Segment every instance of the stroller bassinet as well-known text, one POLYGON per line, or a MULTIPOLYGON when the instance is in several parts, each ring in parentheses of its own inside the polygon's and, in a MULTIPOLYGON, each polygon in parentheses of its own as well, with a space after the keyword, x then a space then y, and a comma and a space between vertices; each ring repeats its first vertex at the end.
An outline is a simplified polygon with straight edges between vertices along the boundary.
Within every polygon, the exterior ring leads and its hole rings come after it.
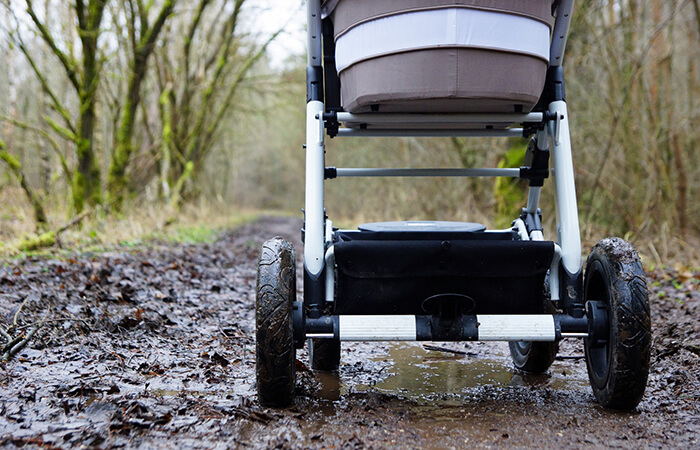
POLYGON ((539 98, 544 84, 548 62, 552 14, 550 0, 383 0, 339 0, 325 3, 325 13, 332 19, 336 66, 340 79, 342 105, 346 111, 355 113, 371 111, 387 112, 456 113, 460 112, 517 113, 530 111, 539 98))

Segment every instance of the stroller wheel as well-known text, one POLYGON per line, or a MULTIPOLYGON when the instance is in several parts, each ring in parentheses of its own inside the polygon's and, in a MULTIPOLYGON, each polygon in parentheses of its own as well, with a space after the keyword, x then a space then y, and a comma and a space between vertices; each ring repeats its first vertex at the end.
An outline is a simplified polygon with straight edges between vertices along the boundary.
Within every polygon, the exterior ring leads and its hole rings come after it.
POLYGON ((335 339, 311 339, 309 343, 309 351, 312 369, 318 371, 329 372, 338 371, 340 360, 340 341, 335 339))
POLYGON ((258 266, 256 301, 256 377, 259 400, 264 405, 280 407, 287 406, 293 402, 295 390, 295 366, 296 362, 293 338, 292 311, 296 293, 296 272, 294 248, 290 243, 276 236, 263 245, 258 266))
MULTIPOLYGON (((541 374, 546 372, 554 361, 559 349, 559 342, 525 341, 510 341, 509 344, 510 353, 515 367, 519 370, 527 373, 536 374, 541 374)), ((548 314, 555 314, 557 311, 549 299, 550 298, 549 287, 549 273, 545 279, 544 293, 545 299, 543 305, 543 313, 548 314)))
MULTIPOLYGON (((607 238, 596 244, 588 258, 584 282, 584 294, 589 322, 594 317, 605 318, 606 328, 584 340, 585 354, 590 383, 597 401, 604 407, 622 410, 633 410, 640 401, 644 392, 649 370, 651 347, 651 325, 648 295, 643 269, 636 250, 627 242, 618 238, 607 238)), ((594 329, 599 324, 593 323, 594 329)))
POLYGON ((510 341, 509 346, 512 359, 514 364, 517 369, 527 373, 538 374, 546 372, 553 362, 558 351, 558 342, 520 341, 510 341))

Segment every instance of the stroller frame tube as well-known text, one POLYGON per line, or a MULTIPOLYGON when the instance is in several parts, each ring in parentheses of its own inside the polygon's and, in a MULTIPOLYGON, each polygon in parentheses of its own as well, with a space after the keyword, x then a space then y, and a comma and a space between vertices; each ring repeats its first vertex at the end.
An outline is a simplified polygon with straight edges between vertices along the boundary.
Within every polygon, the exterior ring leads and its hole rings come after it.
POLYGON ((321 101, 312 100, 307 105, 307 116, 312 120, 307 120, 306 143, 305 227, 304 268, 312 277, 319 277, 323 269, 325 257, 324 240, 324 175, 325 165, 324 127, 322 116, 324 106, 321 101))
POLYGON ((382 115, 362 113, 358 114, 339 112, 337 115, 337 121, 345 123, 374 124, 395 124, 418 123, 422 124, 429 123, 447 123, 451 122, 462 123, 478 123, 482 122, 491 123, 510 123, 533 122, 541 122, 545 115, 541 113, 515 114, 416 114, 401 114, 383 113, 382 115))
POLYGON ((322 34, 321 15, 321 0, 307 0, 307 66, 312 67, 317 66, 321 66, 322 62, 322 45, 321 38, 322 34))
POLYGON ((573 160, 570 141, 567 107, 565 101, 559 100, 551 103, 549 107, 550 112, 557 114, 557 120, 550 122, 549 127, 553 145, 553 166, 552 171, 555 187, 557 223, 559 242, 562 249, 562 263, 565 269, 571 274, 580 273, 582 266, 580 233, 574 175, 573 160))
POLYGON ((302 318, 306 315, 311 318, 318 318, 323 314, 326 285, 324 277, 325 257, 325 248, 324 173, 324 155, 325 151, 324 140, 325 130, 323 116, 325 111, 323 83, 322 28, 320 0, 308 0, 307 5, 307 90, 306 150, 304 246, 304 307, 299 310, 302 318))
POLYGON ((560 4, 558 5, 556 19, 552 36, 552 42, 550 48, 550 66, 562 66, 563 60, 571 19, 574 6, 574 0, 561 0, 560 4))
POLYGON ((424 169, 416 168, 336 168, 336 177, 498 177, 505 177, 518 178, 522 175, 520 169, 516 168, 506 168, 500 169, 496 168, 472 169, 444 168, 428 168, 424 169))
POLYGON ((493 129, 413 129, 352 129, 345 128, 337 130, 337 137, 523 137, 523 128, 493 129))

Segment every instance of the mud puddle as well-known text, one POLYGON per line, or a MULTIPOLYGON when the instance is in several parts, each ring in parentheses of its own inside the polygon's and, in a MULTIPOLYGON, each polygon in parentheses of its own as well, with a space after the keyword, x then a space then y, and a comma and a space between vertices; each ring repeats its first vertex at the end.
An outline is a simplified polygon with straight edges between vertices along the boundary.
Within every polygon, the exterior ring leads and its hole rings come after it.
POLYGON ((541 375, 528 375, 517 372, 510 361, 507 346, 501 343, 483 346, 479 353, 450 348, 431 343, 423 345, 417 344, 393 344, 388 347, 388 360, 392 363, 388 377, 370 386, 357 384, 355 392, 367 392, 374 391, 390 395, 396 395, 415 400, 422 404, 431 404, 440 399, 450 399, 455 402, 488 386, 518 390, 533 388, 564 390, 578 390, 588 388, 587 380, 579 370, 570 371, 568 377, 565 370, 556 371, 541 375))
MULTIPOLYGON (((348 434, 361 425, 363 432, 362 442, 380 446, 411 446, 431 448, 458 448, 469 445, 504 447, 534 447, 540 442, 583 445, 604 443, 593 436, 567 433, 567 429, 602 427, 611 431, 621 423, 627 426, 640 418, 638 413, 624 414, 607 411, 597 406, 590 392, 584 361, 580 358, 580 347, 574 343, 563 343, 561 357, 547 374, 535 376, 521 374, 513 369, 506 343, 403 343, 399 344, 349 344, 342 354, 341 368, 338 374, 312 374, 317 384, 309 402, 304 404, 305 418, 300 435, 315 437, 321 447, 347 442, 348 434), (355 369, 364 354, 368 358, 362 363, 364 372, 373 374, 373 379, 358 381, 355 369)), ((618 439, 630 439, 628 430, 617 431, 618 439)))

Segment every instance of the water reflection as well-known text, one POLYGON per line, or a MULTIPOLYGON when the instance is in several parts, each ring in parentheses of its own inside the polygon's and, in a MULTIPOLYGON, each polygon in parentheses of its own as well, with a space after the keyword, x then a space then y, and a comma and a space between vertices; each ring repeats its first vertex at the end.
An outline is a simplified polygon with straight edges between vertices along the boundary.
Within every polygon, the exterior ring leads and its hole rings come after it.
POLYGON ((415 399, 422 399, 437 395, 462 395, 474 389, 487 386, 502 387, 530 387, 560 389, 568 389, 586 385, 585 381, 565 377, 553 370, 549 374, 539 375, 527 375, 515 371, 509 358, 503 356, 494 358, 478 357, 468 354, 458 354, 429 350, 419 345, 396 344, 389 347, 389 358, 395 362, 391 369, 391 376, 371 386, 356 386, 354 390, 361 392, 373 390, 385 393, 392 393, 415 399))
POLYGON ((315 395, 322 399, 333 401, 339 400, 341 392, 341 382, 339 373, 335 372, 316 372, 315 375, 316 379, 319 383, 319 388, 315 395))

